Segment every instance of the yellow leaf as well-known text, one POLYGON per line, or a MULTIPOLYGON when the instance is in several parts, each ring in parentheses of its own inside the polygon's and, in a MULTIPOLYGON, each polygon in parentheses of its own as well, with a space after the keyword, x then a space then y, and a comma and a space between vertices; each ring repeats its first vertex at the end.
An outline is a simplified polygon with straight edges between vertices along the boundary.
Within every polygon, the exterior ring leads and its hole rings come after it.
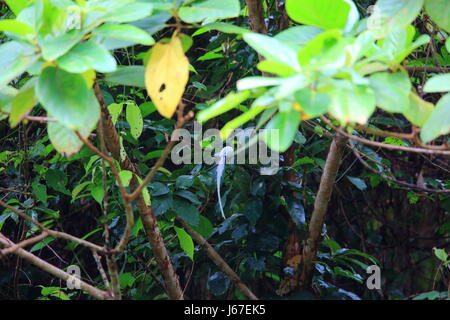
POLYGON ((96 74, 94 70, 90 69, 80 74, 84 77, 84 78, 89 88, 92 88, 94 83, 95 77, 96 79, 96 74))
POLYGON ((294 109, 300 112, 301 116, 301 120, 308 120, 312 118, 303 110, 303 109, 299 103, 295 102, 294 102, 292 106, 293 108, 294 109))
POLYGON ((164 43, 158 42, 152 50, 150 59, 146 68, 145 81, 147 90, 150 97, 161 115, 167 118, 171 118, 176 110, 184 92, 189 76, 189 63, 187 58, 184 53, 180 39, 175 35, 169 43, 164 43))

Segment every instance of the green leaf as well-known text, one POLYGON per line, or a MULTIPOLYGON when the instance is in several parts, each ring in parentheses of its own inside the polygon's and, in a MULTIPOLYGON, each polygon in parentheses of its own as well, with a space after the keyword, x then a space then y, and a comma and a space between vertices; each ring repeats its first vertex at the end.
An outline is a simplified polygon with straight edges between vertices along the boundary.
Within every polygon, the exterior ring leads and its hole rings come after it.
POLYGON ((9 32, 21 35, 33 34, 34 32, 33 28, 27 24, 16 20, 14 19, 2 19, 4 20, 0 20, 0 31, 5 32, 9 32))
POLYGON ((444 29, 448 32, 450 32, 450 2, 447 0, 425 0, 425 9, 434 22, 444 29))
POLYGON ((103 186, 99 185, 93 185, 90 187, 91 195, 101 206, 103 204, 103 200, 105 192, 104 191, 103 186))
POLYGON ((284 78, 266 77, 258 76, 254 76, 238 80, 237 85, 236 85, 238 90, 241 91, 250 89, 254 89, 259 87, 263 87, 276 86, 283 84, 286 80, 284 78))
POLYGON ((124 187, 128 187, 133 176, 133 173, 131 171, 125 170, 123 170, 119 172, 119 175, 121 179, 122 183, 124 187))
POLYGON ((426 122, 433 112, 434 110, 434 104, 427 102, 422 99, 415 93, 410 93, 410 99, 409 108, 403 112, 403 115, 413 124, 418 127, 422 127, 426 122))
POLYGON ((178 216, 191 225, 196 226, 200 225, 199 224, 199 217, 200 215, 196 207, 192 205, 188 202, 184 200, 176 199, 174 199, 172 204, 173 208, 173 209, 178 216))
POLYGON ((407 146, 407 144, 402 140, 400 138, 389 136, 384 139, 383 143, 391 145, 402 146, 407 146))
POLYGON ((123 103, 115 103, 111 104, 107 107, 111 116, 112 121, 114 125, 115 125, 119 117, 123 110, 123 103))
POLYGON ((71 195, 71 194, 66 188, 66 184, 67 186, 68 179, 66 174, 59 170, 53 169, 48 169, 46 173, 45 174, 45 178, 47 182, 47 185, 54 189, 56 191, 60 192, 64 194, 71 195))
POLYGON ((119 278, 120 280, 120 287, 123 288, 132 287, 136 280, 132 273, 126 272, 128 273, 124 273, 120 274, 119 278))
POLYGON ((367 188, 367 186, 364 180, 361 179, 356 177, 347 176, 348 180, 357 188, 362 191, 366 190, 367 188))
POLYGON ((83 38, 84 34, 81 30, 74 29, 68 32, 55 37, 48 35, 47 37, 39 39, 39 43, 41 47, 43 56, 45 60, 50 61, 55 60, 66 53, 73 47, 83 38))
POLYGON ((112 22, 119 22, 119 23, 136 21, 144 18, 151 15, 153 10, 153 6, 151 3, 135 2, 133 3, 129 3, 125 5, 114 10, 102 18, 103 21, 112 22))
POLYGON ((58 65, 65 70, 72 73, 82 73, 88 70, 93 69, 99 72, 106 73, 115 71, 117 66, 116 60, 114 58, 103 46, 91 40, 89 40, 78 44, 68 52, 57 60, 58 65))
POLYGON ((262 60, 264 61, 260 61, 257 65, 257 68, 262 72, 270 73, 276 75, 283 77, 291 76, 292 75, 296 73, 296 71, 291 68, 291 67, 281 63, 270 60, 262 60))
POLYGON ((45 204, 46 206, 48 198, 46 186, 36 181, 35 180, 32 184, 32 187, 33 193, 38 201, 39 201, 45 204))
POLYGON ((145 66, 128 66, 119 68, 114 72, 106 74, 105 79, 106 81, 122 85, 140 87, 145 89, 145 66))
POLYGON ((434 300, 440 298, 441 295, 440 294, 438 291, 429 291, 431 292, 426 292, 419 295, 413 298, 413 300, 423 300, 427 299, 430 300, 434 300))
POLYGON ((346 26, 349 13, 351 8, 350 5, 343 0, 286 0, 286 10, 290 18, 299 23, 317 27, 327 30, 328 29, 342 29, 346 26))
POLYGON ((139 106, 141 110, 142 116, 144 118, 151 114, 152 113, 156 111, 156 108, 153 102, 149 101, 144 103, 139 106))
POLYGON ((151 184, 150 183, 151 195, 154 196, 159 196, 164 195, 170 193, 170 189, 166 186, 166 184, 159 182, 155 182, 151 184))
POLYGON ((427 143, 438 137, 441 135, 449 134, 450 130, 450 94, 447 94, 441 98, 437 104, 435 109, 423 127, 420 134, 422 142, 427 143))
POLYGON ((450 39, 449 37, 446 41, 446 46, 447 52, 449 52, 450 54, 450 39))
POLYGON ((188 257, 192 260, 194 259, 194 245, 193 241, 191 237, 187 232, 182 229, 175 226, 174 227, 174 228, 178 237, 179 241, 181 247, 188 257))
POLYGON ((298 58, 302 67, 306 69, 314 69, 322 70, 325 68, 330 68, 334 69, 342 67, 346 64, 345 46, 348 44, 348 40, 344 40, 342 37, 342 32, 336 29, 332 29, 324 32, 313 38, 313 39, 306 43, 299 53, 298 58))
POLYGON ((50 236, 35 244, 30 250, 31 253, 39 250, 43 248, 56 239, 56 237, 50 236))
POLYGON ((424 87, 424 92, 432 93, 437 92, 446 92, 450 91, 450 73, 446 73, 448 74, 443 74, 437 75, 433 77, 427 81, 424 87))
POLYGON ((286 204, 287 206, 288 212, 293 221, 299 229, 304 227, 306 222, 305 211, 302 202, 299 198, 295 197, 289 197, 286 204))
POLYGON ((155 42, 153 38, 145 31, 132 25, 124 24, 105 24, 95 29, 92 33, 97 36, 133 42, 145 45, 153 45, 155 42))
POLYGON ((201 215, 198 217, 200 218, 198 226, 191 226, 194 230, 201 234, 204 238, 208 239, 213 233, 214 232, 214 228, 211 222, 205 217, 201 215))
POLYGON ((336 86, 330 91, 330 95, 332 102, 329 107, 329 112, 336 118, 343 123, 354 122, 361 124, 365 124, 376 108, 376 100, 374 92, 369 86, 363 85, 354 85, 348 82, 339 82, 335 81, 336 86))
POLYGON ((5 0, 6 3, 13 13, 17 16, 28 4, 29 0, 5 0))
POLYGON ((299 49, 305 45, 308 42, 318 35, 323 31, 319 28, 311 26, 296 26, 285 30, 277 34, 274 38, 297 49, 299 49))
POLYGON ((8 86, 7 86, 0 89, 0 120, 7 118, 11 110, 12 106, 12 102, 17 94, 18 94, 18 90, 12 87, 8 86))
POLYGON ((89 124, 97 122, 100 116, 100 107, 92 89, 88 88, 87 84, 82 75, 72 74, 60 69, 53 67, 47 67, 41 72, 36 89, 36 94, 39 100, 51 117, 55 118, 71 130, 81 130, 89 124))
MULTIPOLYGON (((47 126, 47 130, 49 138, 52 144, 57 151, 63 155, 69 157, 77 153, 81 148, 83 146, 83 142, 79 139, 74 130, 73 130, 58 122, 49 122, 47 126)), ((90 134, 94 129, 97 123, 96 118, 90 118, 92 119, 87 119, 83 127, 79 129, 79 133, 85 138, 88 138, 90 134)))
POLYGON ((211 30, 216 30, 225 33, 238 34, 242 34, 246 33, 251 32, 251 30, 234 25, 229 23, 221 22, 213 22, 215 23, 210 23, 205 25, 192 34, 192 37, 202 34, 211 30))
POLYGON ((235 93, 231 92, 224 98, 218 101, 211 106, 197 113, 197 120, 202 123, 207 121, 212 118, 216 117, 236 107, 246 100, 250 97, 250 91, 240 91, 242 92, 235 93))
POLYGON ((437 258, 442 261, 445 262, 447 261, 448 256, 447 252, 443 249, 440 249, 434 248, 434 253, 437 258))
POLYGON ((267 125, 264 132, 263 137, 264 142, 273 150, 280 152, 284 152, 289 148, 293 141, 297 132, 299 123, 301 121, 299 112, 293 109, 286 112, 279 112, 267 125))
POLYGON ((242 125, 253 119, 266 108, 263 106, 253 105, 250 109, 234 119, 226 123, 221 130, 220 133, 221 138, 224 140, 231 134, 233 130, 242 125))
POLYGON ((37 100, 35 94, 35 90, 34 86, 27 86, 21 89, 19 93, 16 95, 12 101, 12 105, 11 112, 9 118, 10 123, 11 127, 15 127, 32 109, 37 103, 37 100))
POLYGON ((81 183, 76 186, 72 191, 72 198, 71 202, 75 202, 74 201, 79 193, 83 191, 85 187, 91 184, 93 182, 89 181, 88 181, 81 183))
POLYGON ((254 33, 247 33, 243 35, 244 39, 250 46, 267 59, 278 63, 283 64, 293 69, 293 71, 301 71, 297 56, 297 52, 293 48, 288 46, 275 38, 266 35, 254 33))
POLYGON ((402 72, 391 73, 385 72, 380 72, 370 76, 370 84, 375 93, 377 104, 380 108, 390 112, 404 112, 409 109, 409 94, 411 91, 411 83, 409 77, 406 73, 402 72))
POLYGON ((39 56, 34 53, 35 47, 15 41, 10 41, 0 45, 0 88, 2 88, 15 78, 20 75, 29 67, 38 60, 39 56))
POLYGON ((331 101, 330 97, 327 94, 318 92, 308 89, 303 89, 298 91, 293 95, 297 103, 303 118, 305 119, 309 119, 317 117, 321 115, 327 111, 331 101))
POLYGON ((193 185, 195 176, 190 175, 180 175, 176 180, 176 187, 181 189, 185 189, 190 187, 193 185))
POLYGON ((194 1, 188 6, 184 6, 180 8, 178 13, 180 18, 185 22, 190 23, 198 22, 209 23, 213 22, 217 20, 222 19, 231 18, 239 16, 240 10, 240 5, 239 0, 197 0, 199 1, 194 1))
MULTIPOLYGON (((151 204, 151 199, 149 191, 147 187, 144 187, 142 191, 142 195, 145 203, 146 203, 147 206, 150 206, 151 204)), ((142 179, 137 175, 135 175, 136 179, 138 180, 139 184, 142 184, 142 179)), ((122 153, 122 148, 121 151, 122 153)))
POLYGON ((127 105, 126 112, 126 119, 130 126, 131 135, 137 140, 142 133, 143 127, 143 120, 141 112, 139 108, 136 104, 132 103, 128 103, 127 105))
POLYGON ((369 18, 367 24, 368 28, 374 35, 378 39, 384 38, 391 32, 405 27, 413 22, 420 12, 423 4, 424 0, 378 0, 375 5, 372 14, 369 18))

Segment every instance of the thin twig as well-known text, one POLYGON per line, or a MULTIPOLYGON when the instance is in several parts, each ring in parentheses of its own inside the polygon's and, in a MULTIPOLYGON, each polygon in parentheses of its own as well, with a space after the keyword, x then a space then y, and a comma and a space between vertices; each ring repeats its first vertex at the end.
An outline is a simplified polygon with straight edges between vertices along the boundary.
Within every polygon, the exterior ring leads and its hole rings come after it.
MULTIPOLYGON (((72 280, 74 276, 52 265, 29 252, 21 248, 19 248, 13 252, 14 254, 28 261, 36 266, 41 269, 64 281, 72 280)), ((111 296, 105 291, 99 289, 85 282, 80 279, 77 279, 81 289, 90 295, 98 299, 105 300, 111 299, 111 296)), ((0 246, 8 248, 16 244, 0 233, 0 246)))
POLYGON ((450 151, 444 150, 435 150, 420 148, 391 145, 387 144, 373 141, 358 137, 348 133, 341 129, 333 125, 331 121, 324 116, 320 116, 320 118, 336 131, 347 138, 353 140, 358 141, 365 144, 374 146, 387 149, 403 151, 417 153, 436 154, 450 156, 450 151))
POLYGON ((445 189, 441 190, 425 188, 426 187, 421 187, 415 184, 413 184, 398 180, 394 178, 388 176, 376 170, 369 165, 366 161, 362 159, 362 155, 369 159, 375 162, 377 162, 373 159, 372 159, 359 151, 355 147, 352 141, 348 145, 349 147, 353 152, 357 158, 363 165, 365 167, 372 172, 381 177, 392 182, 405 187, 418 190, 420 191, 432 193, 450 193, 450 189, 445 189))
POLYGON ((109 253, 104 248, 86 240, 84 240, 66 233, 45 228, 42 224, 30 217, 24 212, 15 208, 4 202, 0 199, 0 205, 10 210, 18 215, 36 226, 40 229, 42 233, 46 233, 50 236, 52 236, 74 242, 89 248, 103 254, 109 253))
POLYGON ((249 289, 241 279, 231 268, 221 256, 217 252, 212 246, 205 238, 190 227, 185 221, 180 218, 178 218, 184 228, 192 237, 199 245, 205 249, 207 254, 210 258, 224 274, 226 274, 230 279, 243 294, 247 297, 252 300, 258 300, 254 293, 249 289))

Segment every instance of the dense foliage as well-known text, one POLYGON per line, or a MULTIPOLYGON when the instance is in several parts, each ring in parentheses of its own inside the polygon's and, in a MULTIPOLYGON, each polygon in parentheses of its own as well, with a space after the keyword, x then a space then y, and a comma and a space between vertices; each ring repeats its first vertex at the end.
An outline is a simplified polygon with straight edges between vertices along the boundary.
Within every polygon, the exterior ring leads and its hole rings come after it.
POLYGON ((450 228, 450 2, 446 0, 20 0, 4 0, 0 4, 0 299, 255 299, 450 299, 450 259, 448 255, 450 228), (280 169, 271 175, 260 174, 266 165, 252 163, 223 165, 192 161, 190 154, 179 163, 172 158, 180 138, 173 131, 192 134, 185 148, 216 156, 234 129, 265 129, 247 144, 267 145, 279 157, 280 169), (381 289, 368 287, 369 265, 381 269, 381 289), (69 287, 71 267, 79 266, 82 291, 69 287), (212 135, 204 134, 207 129, 217 129, 212 135))

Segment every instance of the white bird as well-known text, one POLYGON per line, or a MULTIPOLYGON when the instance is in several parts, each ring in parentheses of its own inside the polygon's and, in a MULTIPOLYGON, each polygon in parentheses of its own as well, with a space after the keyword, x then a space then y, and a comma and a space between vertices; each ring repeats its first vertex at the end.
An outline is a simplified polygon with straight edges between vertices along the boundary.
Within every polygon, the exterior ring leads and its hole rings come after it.
POLYGON ((232 155, 233 153, 233 148, 229 146, 226 146, 218 153, 214 156, 218 157, 216 176, 217 188, 219 203, 220 208, 223 218, 226 219, 223 209, 222 203, 221 200, 221 194, 220 190, 221 180, 225 167, 226 159, 232 155))

